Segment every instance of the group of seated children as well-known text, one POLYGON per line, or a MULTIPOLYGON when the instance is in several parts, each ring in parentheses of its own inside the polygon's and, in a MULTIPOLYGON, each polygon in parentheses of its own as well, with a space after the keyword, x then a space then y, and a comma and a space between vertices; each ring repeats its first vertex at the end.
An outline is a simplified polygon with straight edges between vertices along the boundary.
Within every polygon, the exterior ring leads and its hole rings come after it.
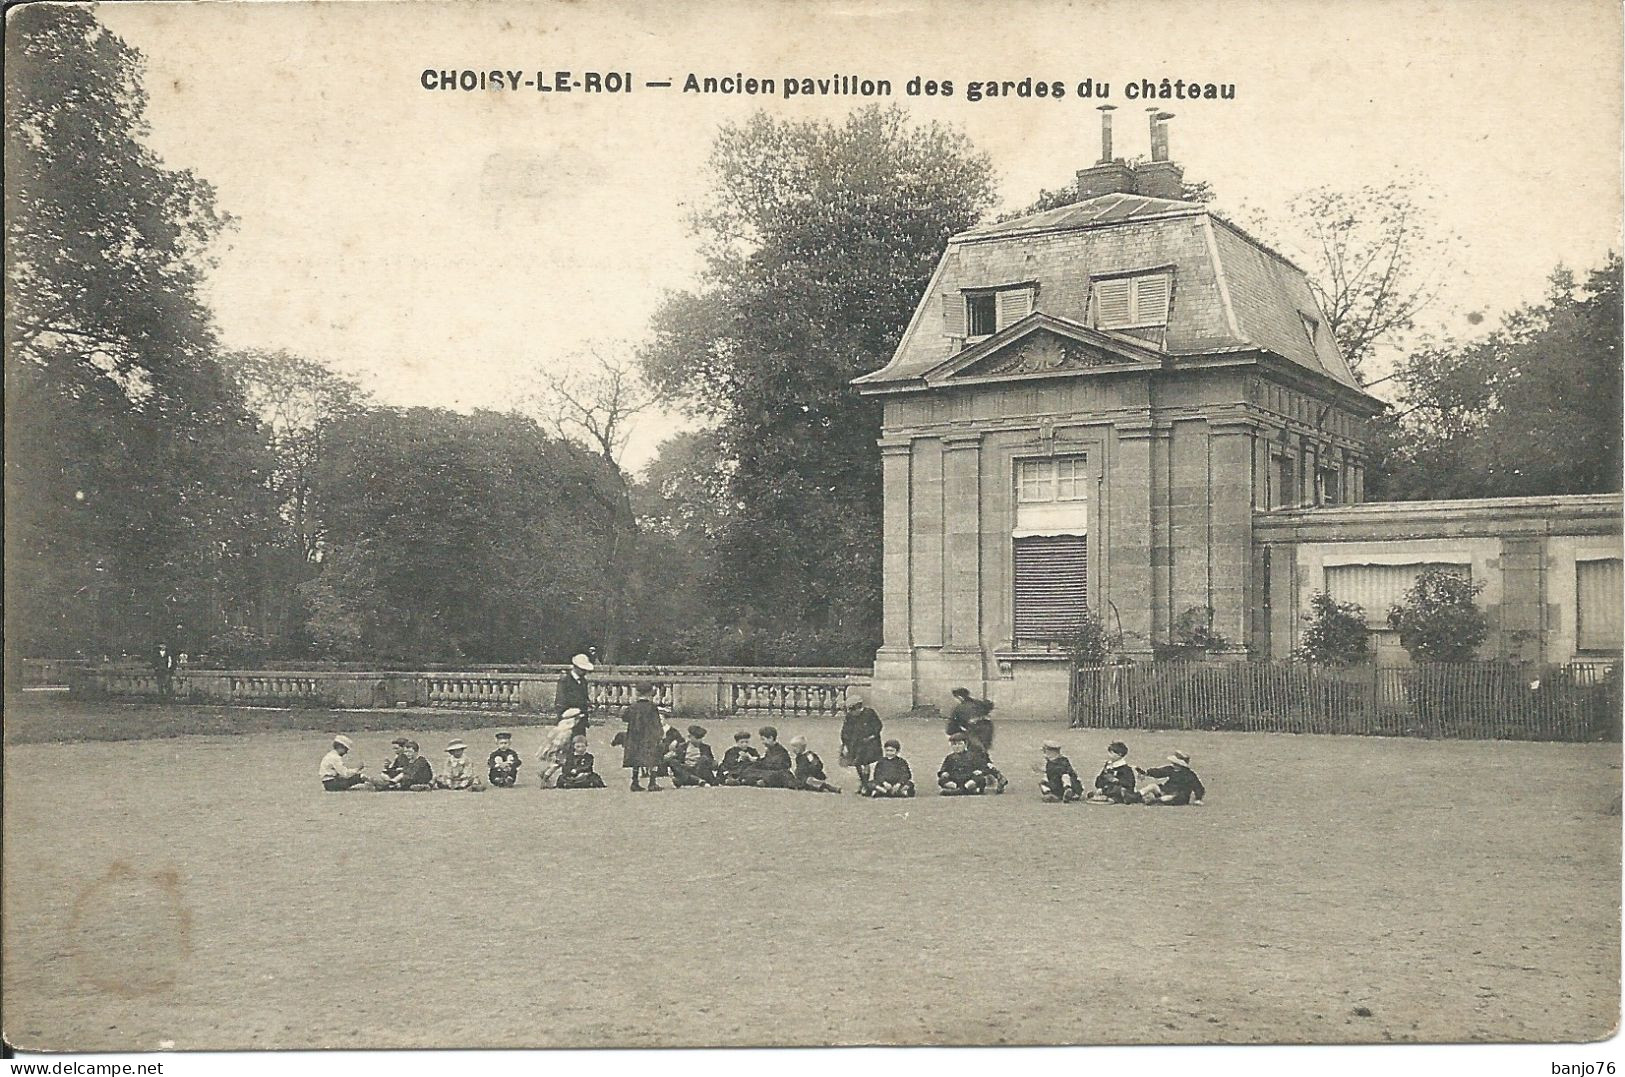
POLYGON ((701 725, 690 725, 685 739, 666 742, 663 763, 677 787, 710 786, 748 786, 839 793, 841 789, 829 781, 821 757, 809 749, 806 738, 798 735, 789 741, 789 750, 778 742, 778 730, 773 726, 763 726, 758 732, 763 744, 760 752, 751 744, 752 734, 743 730, 734 733, 734 746, 726 750, 720 763, 716 762, 711 747, 703 742, 707 732, 701 725))
POLYGON ((1113 804, 1177 805, 1200 805, 1206 791, 1190 764, 1190 756, 1177 750, 1166 757, 1168 765, 1144 770, 1127 763, 1128 748, 1122 741, 1114 741, 1107 747, 1107 758, 1094 779, 1093 788, 1085 790, 1081 780, 1055 740, 1044 741, 1044 777, 1039 790, 1045 802, 1078 802, 1113 804))
POLYGON ((398 736, 392 743, 394 752, 384 765, 380 777, 365 775, 365 764, 350 768, 343 760, 354 748, 353 740, 343 735, 334 736, 331 748, 319 764, 319 777, 325 791, 336 792, 355 789, 374 791, 429 791, 439 789, 484 792, 485 785, 464 755, 467 746, 462 740, 453 740, 446 748, 448 759, 442 774, 437 777, 427 759, 422 756, 417 741, 398 736))
POLYGON ((1001 772, 993 765, 984 739, 976 731, 968 730, 948 733, 949 751, 938 771, 939 792, 943 795, 980 795, 986 792, 1002 793, 1008 784, 1001 772))

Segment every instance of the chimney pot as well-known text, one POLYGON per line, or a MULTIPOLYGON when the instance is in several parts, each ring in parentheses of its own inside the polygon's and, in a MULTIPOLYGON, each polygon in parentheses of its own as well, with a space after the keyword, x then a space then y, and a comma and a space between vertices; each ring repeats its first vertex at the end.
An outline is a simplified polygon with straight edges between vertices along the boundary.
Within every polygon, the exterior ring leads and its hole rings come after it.
POLYGON ((1111 162, 1113 158, 1112 117, 1111 113, 1116 110, 1116 105, 1104 104, 1096 108, 1101 112, 1102 120, 1102 145, 1101 156, 1097 164, 1106 164, 1111 162))

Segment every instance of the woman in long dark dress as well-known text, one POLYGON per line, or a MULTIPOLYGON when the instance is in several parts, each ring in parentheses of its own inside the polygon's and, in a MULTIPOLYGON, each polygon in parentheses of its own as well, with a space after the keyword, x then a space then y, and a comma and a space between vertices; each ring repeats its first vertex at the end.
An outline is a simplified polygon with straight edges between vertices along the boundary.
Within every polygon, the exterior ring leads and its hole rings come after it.
POLYGON ((655 779, 655 769, 660 763, 662 726, 660 713, 650 698, 654 695, 654 685, 645 683, 637 686, 635 702, 622 713, 622 719, 627 725, 623 742, 623 766, 631 770, 631 791, 642 791, 641 778, 646 773, 649 780, 648 791, 661 790, 655 779))
POLYGON ((866 793, 872 782, 874 765, 882 758, 882 723, 876 712, 868 706, 861 695, 853 695, 844 719, 841 732, 842 756, 846 763, 857 769, 860 785, 860 793, 866 793))

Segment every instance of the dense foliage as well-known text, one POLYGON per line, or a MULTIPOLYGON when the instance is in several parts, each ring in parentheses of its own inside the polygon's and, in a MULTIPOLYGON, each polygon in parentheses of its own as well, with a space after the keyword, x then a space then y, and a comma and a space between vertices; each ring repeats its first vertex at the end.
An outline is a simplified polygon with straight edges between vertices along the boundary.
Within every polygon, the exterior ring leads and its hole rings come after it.
POLYGON ((1423 571, 1401 601, 1390 609, 1387 616, 1389 626, 1398 632, 1401 644, 1415 662, 1463 662, 1473 660, 1478 647, 1489 634, 1488 616, 1475 602, 1484 585, 1450 570, 1433 568, 1423 571))
POLYGON ((1321 665, 1348 665, 1366 661, 1370 655, 1370 643, 1364 608, 1356 603, 1338 603, 1327 591, 1314 591, 1311 596, 1309 613, 1303 615, 1306 621, 1297 656, 1306 661, 1321 665))

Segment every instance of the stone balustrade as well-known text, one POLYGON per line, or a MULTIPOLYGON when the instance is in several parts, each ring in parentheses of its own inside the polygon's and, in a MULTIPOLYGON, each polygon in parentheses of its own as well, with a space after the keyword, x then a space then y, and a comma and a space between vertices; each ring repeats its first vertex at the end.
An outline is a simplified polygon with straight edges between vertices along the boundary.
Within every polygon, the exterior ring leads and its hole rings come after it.
MULTIPOLYGON (((556 682, 563 667, 537 672, 481 671, 384 672, 353 670, 219 670, 183 669, 173 677, 171 699, 178 702, 255 706, 373 709, 427 707, 452 710, 545 714, 553 709, 556 682)), ((871 672, 862 669, 767 667, 620 667, 603 667, 588 679, 595 712, 611 717, 633 701, 638 683, 653 683, 655 703, 676 712, 759 718, 838 717, 844 712, 850 691, 868 687, 871 672)), ((77 697, 131 700, 161 699, 157 676, 151 670, 107 665, 77 668, 68 674, 71 692, 77 697)))

